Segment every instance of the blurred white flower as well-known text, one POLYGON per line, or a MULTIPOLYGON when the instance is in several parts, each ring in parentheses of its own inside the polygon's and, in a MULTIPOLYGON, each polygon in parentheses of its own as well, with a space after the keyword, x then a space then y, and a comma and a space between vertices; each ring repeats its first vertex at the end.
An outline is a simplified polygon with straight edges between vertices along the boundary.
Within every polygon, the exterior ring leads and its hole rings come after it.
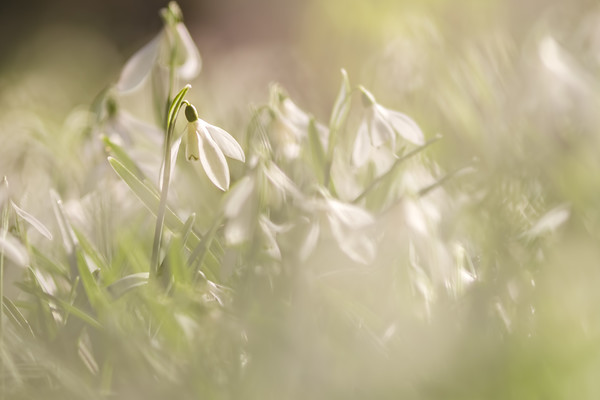
MULTIPOLYGON (((271 210, 280 208, 283 204, 298 203, 304 201, 301 193, 290 179, 273 163, 260 163, 247 175, 238 181, 229 192, 224 204, 224 215, 227 219, 224 232, 225 237, 229 245, 236 245, 246 242, 254 235, 256 230, 257 216, 265 208, 271 210)), ((275 232, 279 233, 281 229, 271 230, 275 225, 266 224, 265 219, 260 226, 264 233, 275 232)), ((269 241, 273 243, 274 234, 270 234, 269 241)), ((261 214, 258 218, 266 217, 261 214)))
MULTIPOLYGON (((295 159, 299 157, 301 150, 308 135, 308 130, 312 117, 299 108, 283 91, 278 85, 271 86, 271 105, 275 118, 275 124, 272 138, 275 148, 287 159, 295 159)), ((319 122, 315 122, 315 125, 321 145, 326 148, 329 132, 327 128, 319 122)))
POLYGON ((188 105, 185 111, 188 122, 185 135, 186 157, 187 161, 195 161, 199 160, 208 177, 215 186, 224 191, 229 188, 230 178, 228 165, 226 161, 225 156, 244 162, 246 158, 241 147, 235 139, 227 132, 198 118, 198 114, 194 106, 188 105))
POLYGON ((141 85, 149 75, 155 65, 168 69, 172 63, 175 68, 176 76, 188 80, 195 78, 201 70, 202 62, 199 52, 188 30, 181 20, 181 13, 176 4, 171 3, 163 13, 165 25, 158 35, 131 57, 125 65, 116 86, 119 91, 126 92, 132 91, 141 85))
POLYGON ((396 148, 396 136, 400 136, 405 140, 417 145, 423 145, 425 141, 423 133, 417 124, 409 117, 403 113, 385 108, 376 102, 372 94, 365 89, 361 87, 363 102, 366 108, 364 117, 359 127, 355 141, 352 156, 353 164, 358 167, 362 166, 369 158, 372 148, 378 148, 384 144, 389 142, 393 152, 396 148))
POLYGON ((319 221, 324 220, 335 241, 344 254, 357 263, 368 265, 375 259, 377 250, 375 240, 370 229, 374 226, 375 220, 373 216, 361 207, 339 201, 326 195, 322 198, 306 203, 306 211, 313 215, 308 217, 309 221, 304 220, 299 221, 303 225, 304 237, 296 243, 302 262, 312 253, 318 242, 322 227, 319 221))

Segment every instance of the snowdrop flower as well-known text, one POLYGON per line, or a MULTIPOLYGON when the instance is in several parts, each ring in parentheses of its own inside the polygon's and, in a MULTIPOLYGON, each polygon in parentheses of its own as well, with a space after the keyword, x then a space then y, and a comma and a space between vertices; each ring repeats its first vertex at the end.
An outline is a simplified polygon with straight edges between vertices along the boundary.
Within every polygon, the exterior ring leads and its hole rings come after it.
POLYGON ((395 151, 396 145, 396 136, 400 136, 405 140, 417 145, 424 145, 424 136, 421 130, 418 126, 411 118, 404 114, 384 107, 377 103, 373 95, 365 89, 361 87, 363 103, 366 109, 365 116, 360 125, 357 134, 352 155, 353 164, 358 167, 362 166, 369 158, 372 147, 377 148, 390 141, 392 150, 395 151))
POLYGON ((299 229, 304 232, 302 239, 296 239, 294 246, 298 249, 301 261, 306 261, 307 257, 313 252, 323 231, 330 233, 340 250, 353 261, 365 265, 371 264, 375 259, 377 252, 376 240, 373 236, 371 230, 376 222, 374 217, 369 212, 358 206, 340 201, 323 194, 323 198, 317 199, 306 204, 306 210, 309 214, 307 218, 299 220, 299 229))
POLYGON ((202 64, 199 52, 189 32, 183 23, 180 9, 175 2, 171 2, 167 8, 162 13, 165 25, 158 35, 131 57, 124 67, 116 87, 119 91, 124 92, 132 91, 139 87, 146 79, 155 65, 168 69, 172 64, 175 68, 176 76, 188 80, 195 78, 200 72, 202 64))
MULTIPOLYGON (((312 118, 297 106, 278 85, 271 86, 271 106, 275 119, 275 126, 273 130, 274 135, 273 140, 276 147, 283 155, 288 160, 299 158, 303 145, 303 141, 307 140, 309 125, 312 118)), ((323 124, 316 122, 315 124, 322 146, 325 147, 328 139, 329 131, 323 124)))
POLYGON ((197 111, 193 105, 186 105, 185 114, 188 121, 184 140, 186 145, 185 155, 187 160, 192 162, 199 160, 204 170, 211 182, 220 189, 224 191, 229 188, 230 178, 228 165, 226 161, 225 156, 244 162, 245 158, 244 152, 239 144, 229 133, 222 129, 199 119, 197 111))

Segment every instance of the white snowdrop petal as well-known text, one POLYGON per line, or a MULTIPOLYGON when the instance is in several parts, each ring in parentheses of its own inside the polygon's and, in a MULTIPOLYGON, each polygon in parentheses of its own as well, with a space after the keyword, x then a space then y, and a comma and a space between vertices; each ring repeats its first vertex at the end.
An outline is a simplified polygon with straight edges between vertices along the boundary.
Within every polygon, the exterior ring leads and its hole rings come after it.
POLYGON ((211 182, 220 189, 224 191, 228 189, 230 182, 229 169, 225 157, 223 153, 217 144, 206 131, 206 128, 202 127, 199 132, 200 137, 199 144, 199 156, 202 166, 211 182))
POLYGON ((298 247, 298 253, 299 259, 303 262, 307 260, 314 250, 317 244, 320 232, 320 228, 319 223, 315 220, 308 221, 308 226, 304 235, 298 247))
POLYGON ((286 97, 281 103, 281 112, 284 117, 291 123, 305 132, 308 126, 310 119, 307 114, 303 111, 290 99, 286 97))
POLYGON ((275 187, 277 189, 285 194, 289 194, 297 199, 302 199, 303 195, 293 182, 278 166, 273 163, 271 163, 263 169, 264 175, 275 187))
POLYGON ((370 121, 369 129, 372 145, 376 148, 394 140, 394 131, 388 119, 384 109, 379 105, 373 105, 370 118, 366 118, 370 121))
POLYGON ((245 160, 245 155, 240 145, 228 132, 223 129, 213 125, 205 124, 207 129, 212 138, 217 144, 225 156, 244 162, 245 160))
POLYGON ((181 49, 184 55, 184 62, 176 69, 180 77, 186 80, 190 80, 196 77, 200 72, 202 66, 202 62, 200 54, 188 30, 183 23, 179 23, 174 27, 176 28, 178 43, 178 50, 181 49))
POLYGON ((255 219, 254 214, 249 202, 243 204, 243 207, 239 214, 234 218, 230 218, 225 226, 224 235, 226 241, 228 245, 234 246, 245 242, 249 239, 253 232, 255 219))
POLYGON ((274 259, 281 260, 281 253, 276 238, 278 227, 269 220, 263 214, 259 218, 259 226, 264 238, 266 242, 266 251, 268 255, 274 259))
POLYGON ((375 259, 376 249, 373 240, 363 233, 355 231, 356 227, 351 227, 347 225, 333 215, 328 215, 328 219, 332 234, 337 242, 341 250, 352 260, 364 264, 369 264, 375 259))
POLYGON ((359 167, 365 164, 368 159, 371 145, 369 139, 367 120, 363 120, 360 125, 357 134, 354 145, 352 156, 352 162, 354 166, 359 167))
POLYGON ((375 219, 371 214, 360 207, 333 199, 327 199, 328 208, 330 215, 334 215, 341 223, 353 229, 358 229, 363 228, 374 223, 375 219))
POLYGON ((138 88, 148 76, 158 57, 160 46, 164 31, 161 31, 157 36, 138 51, 129 59, 123 68, 119 80, 116 85, 117 90, 124 92, 128 92, 138 88))
POLYGON ((240 214, 240 211, 245 204, 247 204, 255 186, 255 178, 253 175, 249 175, 242 178, 230 191, 224 206, 224 215, 228 218, 233 218, 240 214))
POLYGON ((537 237, 546 233, 552 232, 554 231, 568 220, 570 216, 570 207, 567 205, 561 205, 554 208, 545 214, 535 223, 531 229, 526 232, 526 235, 530 237, 537 237))
POLYGON ((424 134, 414 120, 402 113, 395 111, 385 109, 385 117, 395 132, 400 136, 410 142, 417 145, 422 145, 425 143, 424 134))

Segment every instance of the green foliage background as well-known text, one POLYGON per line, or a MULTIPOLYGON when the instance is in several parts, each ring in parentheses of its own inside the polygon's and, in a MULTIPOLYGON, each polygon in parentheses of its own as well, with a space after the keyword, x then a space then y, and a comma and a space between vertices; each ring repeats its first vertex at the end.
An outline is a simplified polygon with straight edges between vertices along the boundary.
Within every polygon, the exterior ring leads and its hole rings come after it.
MULTIPOLYGON (((161 147, 143 135, 121 143, 101 138, 109 129, 96 95, 117 80, 125 60, 152 37, 151 31, 125 44, 96 27, 45 24, 33 27, 28 39, 10 50, 0 72, 0 176, 7 175, 9 190, 2 192, 3 230, 19 240, 29 259, 25 269, 6 256, 4 263, 0 366, 0 397, 8 399, 57 398, 232 398, 595 399, 600 395, 599 225, 600 9, 590 1, 326 1, 277 3, 229 1, 214 7, 182 4, 185 21, 202 54, 204 66, 187 98, 198 107, 201 117, 226 129, 242 143, 247 155, 260 153, 260 134, 273 139, 272 114, 256 112, 269 100, 269 83, 277 80, 298 106, 327 126, 340 84, 340 68, 346 68, 352 85, 363 84, 384 106, 402 111, 417 122, 428 139, 443 137, 398 168, 356 204, 375 218, 375 230, 363 235, 377 243, 377 253, 370 265, 361 265, 341 251, 334 235, 325 229, 308 259, 298 254, 311 220, 327 221, 332 212, 321 206, 323 183, 313 158, 288 163, 275 149, 265 157, 291 179, 308 203, 302 204, 247 163, 231 163, 232 189, 250 175, 265 182, 254 212, 232 218, 221 215, 232 193, 224 194, 179 157, 168 204, 180 220, 168 217, 163 278, 145 283, 150 260, 161 147), (236 218, 254 220, 255 236, 242 244, 229 245, 225 237, 226 227, 236 218), (280 257, 273 256, 257 225, 261 215, 282 228, 275 238, 280 257), (8 199, 40 220, 54 234, 51 242, 15 213, 8 199), (415 230, 413 217, 423 214, 432 218, 424 231, 415 230), (197 243, 202 243, 197 265, 187 259, 197 243), (412 200, 417 208, 402 208, 412 200)), ((350 203, 355 185, 363 189, 378 176, 377 168, 352 169, 347 161, 362 114, 360 95, 354 95, 349 115, 339 136, 337 168, 332 174, 339 202, 350 203)), ((157 124, 148 87, 141 94, 119 97, 119 107, 151 126, 157 124)), ((315 154, 307 141, 301 143, 306 154, 315 154)))

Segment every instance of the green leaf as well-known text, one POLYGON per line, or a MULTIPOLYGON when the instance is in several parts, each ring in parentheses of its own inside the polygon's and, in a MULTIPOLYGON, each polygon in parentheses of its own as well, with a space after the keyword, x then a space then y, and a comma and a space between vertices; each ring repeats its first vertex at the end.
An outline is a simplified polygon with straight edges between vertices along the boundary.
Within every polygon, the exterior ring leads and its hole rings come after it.
POLYGON ((21 329, 26 332, 32 336, 34 336, 33 331, 29 323, 20 311, 10 299, 3 295, 3 303, 5 314, 13 323, 17 327, 21 329))
MULTIPOLYGON (((326 160, 326 155, 321 142, 315 120, 311 117, 308 127, 308 135, 310 150, 310 157, 313 164, 314 170, 320 172, 324 171, 326 160)), ((319 178, 322 179, 321 175, 319 178)))
POLYGON ((173 101, 170 106, 167 115, 167 130, 174 125, 176 116, 177 113, 185 96, 191 87, 192 86, 188 84, 174 97, 173 101))
MULTIPOLYGON (((156 191, 140 180, 118 160, 112 157, 108 157, 108 161, 114 170, 142 202, 151 213, 156 216, 156 211, 159 206, 159 198, 156 191)), ((173 231, 183 231, 185 225, 178 216, 167 206, 165 217, 166 226, 173 231)), ((198 236, 193 232, 189 233, 186 247, 193 248, 197 246, 200 240, 198 236)))
POLYGON ((41 234, 47 238, 47 239, 52 240, 53 237, 50 231, 38 220, 33 216, 17 206, 14 202, 10 201, 11 205, 15 211, 21 218, 27 222, 33 227, 41 234))
POLYGON ((102 136, 102 140, 107 148, 116 158, 120 160, 122 164, 141 180, 145 179, 146 177, 142 171, 137 165, 133 159, 131 159, 123 147, 113 142, 110 138, 106 136, 102 136))
POLYGON ((329 126, 331 131, 338 131, 346 119, 349 112, 351 101, 351 89, 348 76, 346 71, 343 69, 341 70, 342 78, 342 82, 341 87, 333 107, 329 126))
POLYGON ((107 287, 108 292, 112 295, 114 299, 117 299, 124 295, 124 294, 137 287, 145 285, 148 283, 149 276, 149 272, 141 272, 128 275, 119 279, 108 286, 107 287))

